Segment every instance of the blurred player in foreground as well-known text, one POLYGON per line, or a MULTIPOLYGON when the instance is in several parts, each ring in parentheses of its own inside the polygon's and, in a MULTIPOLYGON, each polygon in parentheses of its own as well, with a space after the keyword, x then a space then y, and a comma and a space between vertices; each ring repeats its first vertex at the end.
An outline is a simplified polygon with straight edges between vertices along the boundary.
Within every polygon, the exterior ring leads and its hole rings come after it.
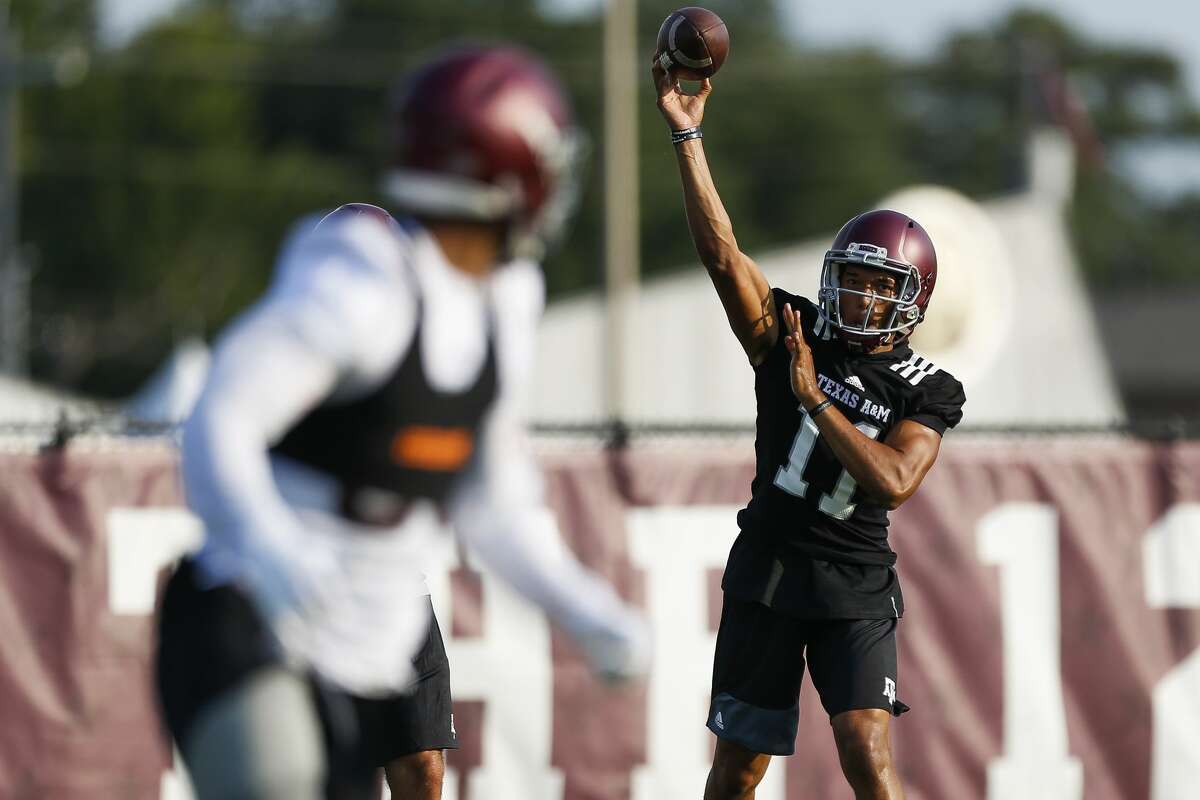
POLYGON ((540 478, 515 412, 532 360, 544 282, 533 259, 566 216, 578 139, 562 88, 540 63, 515 49, 477 48, 454 51, 419 72, 398 106, 394 167, 385 177, 385 192, 398 216, 362 203, 342 207, 285 246, 271 291, 223 334, 205 390, 184 432, 183 474, 189 503, 207 526, 203 551, 183 563, 167 586, 161 615, 158 681, 166 719, 202 799, 363 797, 383 765, 396 798, 438 798, 442 791, 443 749, 455 746, 446 655, 421 572, 444 517, 486 566, 539 605, 574 638, 598 675, 619 680, 645 671, 648 653, 642 622, 598 576, 584 569, 565 548, 541 497, 540 478))
POLYGON ((740 251, 706 163, 699 127, 712 86, 706 79, 696 95, 685 94, 671 74, 653 67, 659 107, 672 131, 692 238, 754 371, 757 403, 756 471, 750 504, 737 516, 741 532, 731 551, 723 580, 725 598, 717 640, 708 726, 719 739, 705 793, 706 800, 752 798, 772 756, 793 754, 799 717, 799 692, 806 659, 832 728, 843 770, 858 800, 904 796, 891 759, 889 719, 908 709, 897 697, 896 628, 904 607, 887 533, 887 512, 910 498, 938 455, 942 434, 961 420, 962 384, 910 349, 906 339, 923 316, 936 280, 936 256, 930 238, 916 222, 894 211, 872 211, 848 221, 825 256, 818 304, 771 286, 754 261, 740 251))

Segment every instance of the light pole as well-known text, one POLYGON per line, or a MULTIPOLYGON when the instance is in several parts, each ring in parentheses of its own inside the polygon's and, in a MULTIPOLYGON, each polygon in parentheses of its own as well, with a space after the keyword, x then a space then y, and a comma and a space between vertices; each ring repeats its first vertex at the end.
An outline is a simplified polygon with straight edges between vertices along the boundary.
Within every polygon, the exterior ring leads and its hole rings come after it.
POLYGON ((630 393, 627 384, 629 327, 636 304, 639 275, 638 139, 637 134, 637 83, 639 63, 636 52, 636 28, 637 8, 635 0, 609 0, 606 10, 604 35, 605 113, 605 239, 606 307, 605 321, 606 411, 611 421, 628 421, 630 410, 630 393))

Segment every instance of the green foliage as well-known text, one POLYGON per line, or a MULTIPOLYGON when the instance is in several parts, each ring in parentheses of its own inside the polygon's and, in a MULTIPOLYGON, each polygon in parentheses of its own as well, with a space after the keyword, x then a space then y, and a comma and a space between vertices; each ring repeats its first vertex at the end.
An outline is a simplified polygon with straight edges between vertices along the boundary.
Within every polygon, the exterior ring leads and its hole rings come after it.
POLYGON ((1191 194, 1167 204, 1149 204, 1142 200, 1135 189, 1116 177, 1091 172, 1081 177, 1069 220, 1081 260, 1086 267, 1093 285, 1105 287, 1143 287, 1194 284, 1200 276, 1197 254, 1200 250, 1200 195, 1191 194))
MULTIPOLYGON (((1043 76, 1060 70, 1086 110, 1086 124, 1075 132, 1098 153, 1168 138, 1195 141, 1200 135, 1200 114, 1185 84, 1177 61, 1158 50, 1093 43, 1072 32, 1062 20, 1046 12, 1018 11, 990 30, 964 32, 950 38, 927 69, 913 74, 907 88, 912 105, 905 113, 913 122, 910 152, 929 178, 980 197, 1021 188, 1025 180, 1021 149, 1030 123, 1047 121, 1043 76)), ((1163 201, 1141 195, 1136 187, 1084 152, 1069 222, 1087 279, 1097 288, 1152 283, 1169 285, 1200 280, 1200 196, 1163 201)))
POLYGON ((229 80, 218 66, 211 77, 204 66, 225 54, 249 69, 259 60, 227 8, 197 5, 115 53, 102 53, 86 81, 69 89, 46 86, 28 89, 23 95, 22 235, 36 245, 34 370, 48 379, 102 393, 127 393, 166 354, 178 336, 210 332, 264 288, 278 240, 290 220, 313 209, 335 205, 345 193, 360 194, 366 182, 362 173, 335 157, 316 158, 308 149, 285 146, 264 148, 258 122, 259 87, 250 80, 229 80))
MULTIPOLYGON (((21 94, 21 236, 36 249, 34 368, 39 377, 92 392, 120 395, 133 389, 184 334, 212 334, 265 287, 280 240, 300 215, 350 201, 380 202, 375 181, 388 156, 386 107, 395 79, 450 40, 516 41, 544 56, 563 78, 593 144, 581 206, 567 242, 545 265, 552 295, 600 285, 603 259, 603 25, 599 17, 547 18, 541 0, 193 0, 179 13, 118 48, 95 43, 96 3, 85 0, 15 0, 11 9, 27 53, 93 42, 94 59, 86 81, 71 88, 26 87, 21 94)), ((705 124, 708 155, 743 249, 757 252, 830 231, 855 212, 902 185, 925 181, 945 183, 980 197, 1014 190, 1023 184, 1022 142, 1036 109, 1029 78, 1045 65, 1062 65, 1082 94, 1099 137, 1110 147, 1148 135, 1199 136, 1200 114, 1185 92, 1177 63, 1155 51, 1090 44, 1052 14, 1022 11, 989 28, 953 35, 927 64, 902 64, 873 52, 802 50, 785 37, 773 0, 711 0, 732 31, 731 57, 717 80, 705 124)), ((1177 254, 1200 251, 1200 201, 1191 199, 1166 208, 1151 206, 1101 168, 1083 172, 1072 222, 1086 267, 1096 281, 1194 279, 1177 254)), ((693 264, 673 154, 654 104, 648 69, 658 25, 676 2, 639 2, 641 262, 648 276, 693 264)))

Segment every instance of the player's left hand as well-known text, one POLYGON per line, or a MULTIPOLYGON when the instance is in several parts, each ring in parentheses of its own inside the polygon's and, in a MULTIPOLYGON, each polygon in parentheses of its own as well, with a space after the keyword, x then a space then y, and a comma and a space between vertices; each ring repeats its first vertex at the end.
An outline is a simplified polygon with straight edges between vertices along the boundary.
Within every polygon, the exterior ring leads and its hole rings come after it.
POLYGON ((793 310, 789 303, 783 306, 783 317, 787 332, 785 343, 791 356, 790 381, 793 392, 802 405, 808 410, 826 398, 818 385, 811 350, 805 341, 801 330, 799 313, 793 310))

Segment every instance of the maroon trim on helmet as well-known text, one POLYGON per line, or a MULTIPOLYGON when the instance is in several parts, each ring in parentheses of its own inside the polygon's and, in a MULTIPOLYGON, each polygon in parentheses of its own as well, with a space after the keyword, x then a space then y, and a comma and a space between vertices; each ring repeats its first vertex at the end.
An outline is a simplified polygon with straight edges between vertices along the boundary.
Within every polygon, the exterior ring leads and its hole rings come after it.
POLYGON ((563 146, 572 126, 572 114, 563 88, 537 58, 511 47, 466 47, 444 55, 419 72, 402 92, 396 108, 392 166, 469 179, 515 192, 517 216, 528 218, 536 215, 553 192, 558 179, 557 149, 563 146))

